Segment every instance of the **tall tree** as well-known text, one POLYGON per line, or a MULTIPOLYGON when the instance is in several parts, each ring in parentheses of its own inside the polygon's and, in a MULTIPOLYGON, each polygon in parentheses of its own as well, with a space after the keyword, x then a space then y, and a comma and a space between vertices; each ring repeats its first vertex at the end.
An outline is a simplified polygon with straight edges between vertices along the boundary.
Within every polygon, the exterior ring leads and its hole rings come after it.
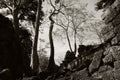
POLYGON ((37 51, 38 38, 39 34, 39 27, 41 24, 40 20, 41 20, 43 15, 42 14, 42 0, 39 0, 38 3, 38 7, 36 17, 35 31, 34 43, 33 46, 33 50, 31 58, 31 66, 33 70, 34 75, 35 74, 39 73, 39 59, 37 51))
POLYGON ((53 10, 53 12, 52 10, 49 16, 50 23, 49 34, 50 50, 50 55, 48 67, 47 69, 49 70, 47 71, 54 72, 56 67, 54 57, 55 52, 54 51, 54 47, 53 36, 52 35, 55 21, 54 21, 53 17, 58 14, 59 14, 61 8, 61 4, 60 3, 58 10, 56 7, 57 4, 61 2, 57 1, 58 2, 54 4, 56 5, 53 4, 51 0, 50 1, 50 5, 52 6, 53 10))
POLYGON ((55 24, 59 26, 64 30, 68 42, 69 48, 72 53, 74 51, 72 50, 72 45, 71 45, 70 36, 69 36, 69 28, 70 28, 70 18, 69 18, 70 17, 65 15, 63 16, 64 18, 62 18, 62 20, 59 17, 57 17, 55 24), (64 19, 64 22, 63 22, 63 19, 64 19), (66 22, 65 24, 64 22, 66 22), (65 18, 65 19, 64 19, 65 18), (59 19, 59 20, 58 19, 59 19))
POLYGON ((39 0, 37 3, 37 0, 6 0, 8 1, 4 0, 1 0, 0 2, 4 4, 1 4, 1 7, 9 8, 11 12, 11 13, 13 16, 13 22, 16 33, 18 36, 19 38, 19 24, 20 26, 19 20, 29 20, 33 22, 34 24, 35 22, 35 26, 33 23, 33 27, 35 28, 35 33, 33 48, 31 58, 32 59, 31 62, 31 67, 33 68, 33 72, 36 73, 40 70, 38 70, 39 66, 39 63, 37 51, 38 36, 39 34, 39 27, 41 24, 40 20, 42 20, 43 13, 42 8, 42 1, 44 0, 39 0), (38 9, 37 7, 38 5, 38 9), (27 15, 27 19, 26 17, 27 15))
MULTIPOLYGON (((89 13, 88 12, 86 9, 87 5, 82 3, 77 4, 76 3, 77 7, 73 4, 65 4, 68 2, 64 3, 64 8, 63 6, 62 13, 64 14, 60 15, 59 14, 60 17, 59 17, 58 17, 56 21, 57 25, 61 26, 65 31, 66 32, 67 32, 66 36, 68 36, 68 34, 72 33, 73 34, 72 38, 74 39, 74 51, 70 48, 72 48, 70 45, 72 41, 69 40, 71 39, 67 37, 68 42, 69 44, 70 50, 74 52, 76 55, 77 47, 77 41, 78 37, 82 36, 80 34, 80 33, 77 32, 81 32, 82 34, 83 28, 83 26, 80 26, 83 24, 93 16, 89 13), (59 18, 61 17, 62 17, 63 18, 59 18), (69 26, 69 31, 68 29, 69 26)), ((82 38, 84 37, 80 37, 82 38)))

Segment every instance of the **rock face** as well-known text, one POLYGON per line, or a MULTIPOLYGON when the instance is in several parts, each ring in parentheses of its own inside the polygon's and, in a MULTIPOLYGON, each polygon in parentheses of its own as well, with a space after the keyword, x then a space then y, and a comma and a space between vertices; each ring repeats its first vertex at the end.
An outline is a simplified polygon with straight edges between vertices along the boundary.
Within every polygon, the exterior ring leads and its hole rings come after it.
POLYGON ((115 61, 114 64, 115 71, 116 70, 120 68, 120 61, 115 61))
POLYGON ((120 35, 119 37, 120 33, 120 26, 119 28, 120 24, 120 21, 119 23, 120 17, 120 12, 119 14, 120 9, 119 5, 120 7, 120 1, 118 0, 114 0, 114 2, 110 5, 108 5, 110 6, 104 9, 104 14, 103 12, 102 18, 106 24, 107 25, 103 28, 102 33, 104 36, 104 40, 106 41, 111 40, 112 45, 118 44, 120 40, 120 35))
POLYGON ((108 49, 104 52, 104 56, 105 56, 103 60, 103 62, 107 63, 108 62, 113 62, 115 60, 120 60, 120 46, 111 46, 110 48, 106 48, 108 49))
POLYGON ((71 80, 80 80, 78 79, 84 80, 88 80, 89 78, 89 73, 86 68, 82 70, 72 74, 71 76, 71 80))
POLYGON ((111 4, 107 3, 108 4, 109 4, 108 6, 104 8, 104 12, 102 16, 103 21, 107 24, 106 25, 102 30, 102 33, 104 37, 104 41, 110 43, 110 46, 106 48, 105 49, 105 50, 103 54, 104 57, 102 59, 102 66, 99 67, 98 71, 97 71, 93 74, 91 74, 95 77, 101 78, 103 80, 118 80, 120 79, 119 75, 120 76, 119 72, 120 68, 120 48, 119 43, 120 45, 119 41, 120 43, 120 12, 119 14, 120 10, 120 0, 110 0, 107 2, 112 1, 112 3, 109 3, 111 4))
POLYGON ((100 51, 97 51, 94 55, 92 62, 89 67, 89 72, 91 73, 98 69, 100 65, 103 52, 103 50, 98 50, 100 51))
POLYGON ((113 62, 114 60, 113 55, 111 54, 109 54, 104 57, 106 58, 103 58, 104 65, 105 64, 109 64, 113 62))

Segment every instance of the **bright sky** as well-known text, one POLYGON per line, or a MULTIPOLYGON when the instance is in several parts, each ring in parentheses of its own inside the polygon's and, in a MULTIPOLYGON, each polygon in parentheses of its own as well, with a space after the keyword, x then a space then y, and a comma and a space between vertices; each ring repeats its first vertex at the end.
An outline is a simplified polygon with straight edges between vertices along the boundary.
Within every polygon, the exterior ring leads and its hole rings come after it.
MULTIPOLYGON (((64 42, 64 43, 59 39, 54 39, 55 51, 55 57, 56 63, 61 62, 61 59, 62 61, 64 57, 67 50, 69 49, 67 41, 64 42)), ((100 19, 101 13, 102 12, 99 12, 95 11, 95 2, 96 4, 97 0, 82 0, 83 3, 88 3, 88 5, 87 9, 91 12, 91 10, 94 14, 95 13, 96 18, 100 19)), ((93 36, 90 35, 92 34, 90 34, 88 32, 88 36, 90 36, 92 36, 91 37, 92 38, 88 39, 90 37, 87 37, 87 41, 86 39, 84 42, 84 44, 93 43, 98 43, 98 41, 96 37, 96 36, 93 35, 93 36)), ((42 36, 48 41, 49 41, 48 38, 48 29, 45 29, 45 32, 46 34, 42 36)), ((49 9, 49 6, 45 4, 44 5, 43 9, 44 8, 45 9, 49 9)), ((49 48, 48 50, 48 55, 50 55, 49 48)), ((48 26, 47 24, 46 26, 48 26)))

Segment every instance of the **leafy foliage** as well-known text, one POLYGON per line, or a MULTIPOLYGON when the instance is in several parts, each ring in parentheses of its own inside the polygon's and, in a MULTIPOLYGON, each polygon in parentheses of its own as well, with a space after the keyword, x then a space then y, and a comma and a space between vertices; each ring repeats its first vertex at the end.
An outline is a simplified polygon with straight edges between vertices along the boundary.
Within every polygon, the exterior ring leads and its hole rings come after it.
MULTIPOLYGON (((19 14, 18 18, 21 20, 29 20, 35 22, 37 9, 38 3, 38 1, 36 0, 15 0, 15 2, 12 0, 1 0, 0 3, 0 8, 9 8, 11 10, 15 9, 13 8, 18 8, 19 12, 18 10, 19 14), (12 6, 15 4, 15 7, 12 6)), ((43 11, 39 12, 41 13, 41 16, 45 16, 44 15, 43 11)), ((39 19, 42 20, 42 17, 39 19)), ((13 12, 12 10, 11 12, 13 12)))
MULTIPOLYGON (((20 8, 20 19, 24 19, 22 20, 27 19, 31 21, 35 22, 37 9, 38 3, 36 0, 31 0, 33 1, 24 5, 20 8)), ((44 16, 43 10, 42 12, 41 10, 40 15, 43 16, 44 16)), ((44 20, 42 19, 44 18, 40 17, 40 20, 44 20)))

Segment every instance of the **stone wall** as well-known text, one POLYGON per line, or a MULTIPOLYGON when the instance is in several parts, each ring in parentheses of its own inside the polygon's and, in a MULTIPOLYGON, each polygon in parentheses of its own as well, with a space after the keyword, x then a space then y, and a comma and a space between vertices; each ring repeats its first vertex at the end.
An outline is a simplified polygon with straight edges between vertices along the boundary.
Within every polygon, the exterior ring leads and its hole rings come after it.
POLYGON ((120 79, 119 75, 120 76, 119 72, 120 70, 120 62, 119 64, 120 60, 120 0, 114 0, 114 2, 110 5, 105 8, 104 7, 104 12, 102 16, 102 18, 106 25, 102 30, 102 35, 103 33, 105 43, 110 43, 110 45, 106 47, 106 46, 104 47, 103 52, 100 53, 96 55, 94 55, 93 60, 89 67, 89 72, 93 74, 91 75, 95 78, 105 80, 118 80, 120 79), (100 57, 98 57, 98 58, 94 56, 98 56, 100 57), (101 54, 102 56, 99 56, 101 54), (100 63, 102 64, 99 64, 100 63))
POLYGON ((108 41, 113 45, 119 44, 120 40, 120 0, 115 0, 113 4, 112 4, 108 7, 104 9, 104 12, 102 16, 103 21, 107 24, 106 25, 102 30, 102 33, 104 37, 104 40, 107 41, 108 41))

